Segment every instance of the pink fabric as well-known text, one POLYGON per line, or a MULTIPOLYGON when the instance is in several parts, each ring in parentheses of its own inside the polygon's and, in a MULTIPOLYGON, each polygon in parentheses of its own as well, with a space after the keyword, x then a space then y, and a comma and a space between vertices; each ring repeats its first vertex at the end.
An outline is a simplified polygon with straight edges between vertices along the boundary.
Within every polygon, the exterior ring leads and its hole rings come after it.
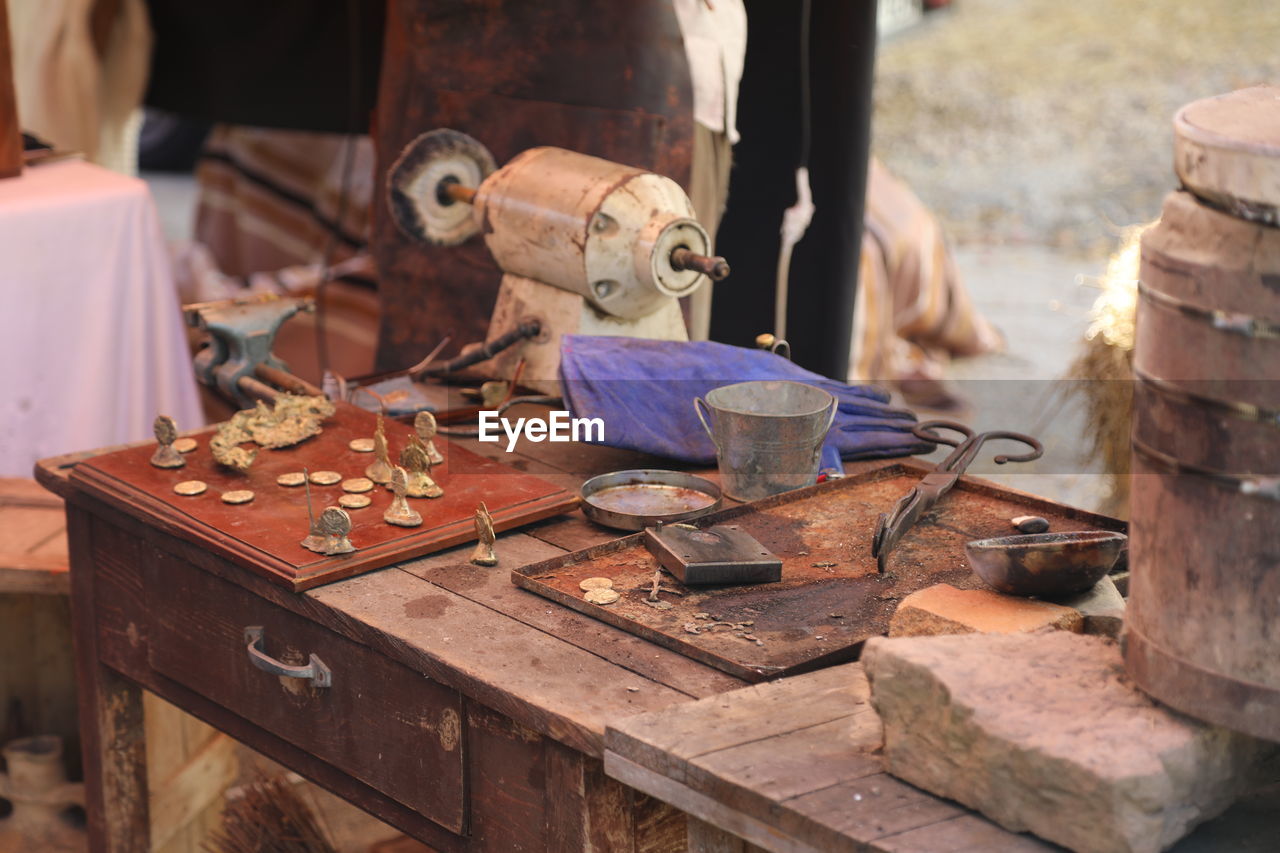
POLYGON ((163 236, 149 191, 143 182, 84 162, 62 162, 26 170, 21 177, 0 181, 0 476, 30 476, 33 463, 41 457, 149 438, 156 413, 173 415, 181 431, 204 424, 163 236))

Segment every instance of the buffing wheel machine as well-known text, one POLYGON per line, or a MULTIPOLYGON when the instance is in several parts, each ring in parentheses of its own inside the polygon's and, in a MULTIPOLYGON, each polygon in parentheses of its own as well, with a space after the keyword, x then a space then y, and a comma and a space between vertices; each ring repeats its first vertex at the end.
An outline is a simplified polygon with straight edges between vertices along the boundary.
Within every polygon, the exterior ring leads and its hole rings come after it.
POLYGON ((730 271, 725 259, 711 256, 711 240, 682 188, 670 178, 553 146, 525 150, 499 169, 483 144, 461 132, 443 129, 424 133, 407 146, 388 174, 389 208, 398 227, 411 238, 431 246, 454 246, 480 234, 504 275, 484 346, 491 351, 516 340, 492 358, 489 369, 495 376, 510 377, 518 359, 526 361, 521 383, 557 395, 560 340, 563 334, 627 336, 687 341, 687 331, 677 299, 692 293, 709 280, 723 280, 730 271))

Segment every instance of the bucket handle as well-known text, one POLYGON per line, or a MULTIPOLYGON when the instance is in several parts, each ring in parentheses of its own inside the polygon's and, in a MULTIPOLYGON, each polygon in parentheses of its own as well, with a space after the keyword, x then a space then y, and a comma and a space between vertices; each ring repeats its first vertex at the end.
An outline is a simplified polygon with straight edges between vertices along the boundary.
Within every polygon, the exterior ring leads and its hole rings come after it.
POLYGON ((693 403, 695 411, 704 429, 718 451, 720 450, 720 446, 708 421, 710 414, 710 408, 703 398, 699 397, 695 397, 693 403), (704 409, 707 411, 704 416, 704 409))
POLYGON ((821 433, 824 441, 832 426, 838 410, 838 400, 833 394, 832 396, 827 422, 821 433))

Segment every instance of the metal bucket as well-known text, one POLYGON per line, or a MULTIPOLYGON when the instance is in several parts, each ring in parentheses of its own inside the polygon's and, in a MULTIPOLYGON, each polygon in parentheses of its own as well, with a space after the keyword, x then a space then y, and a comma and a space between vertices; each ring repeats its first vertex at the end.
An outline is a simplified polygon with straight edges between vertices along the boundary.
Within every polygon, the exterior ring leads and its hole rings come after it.
POLYGON ((810 385, 791 381, 762 380, 745 382, 719 387, 694 400, 695 411, 716 447, 718 464, 724 493, 737 500, 751 501, 816 483, 822 445, 835 417, 836 400, 830 393, 810 385))

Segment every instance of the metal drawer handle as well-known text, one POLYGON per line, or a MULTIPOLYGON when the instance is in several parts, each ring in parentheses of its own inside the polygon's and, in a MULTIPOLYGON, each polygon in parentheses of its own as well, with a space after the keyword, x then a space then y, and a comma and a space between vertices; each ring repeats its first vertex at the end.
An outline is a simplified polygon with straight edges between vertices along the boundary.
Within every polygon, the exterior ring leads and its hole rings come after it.
POLYGON ((332 683, 332 673, 315 654, 311 655, 307 666, 294 666, 283 663, 267 655, 263 649, 264 629, 261 625, 244 628, 244 637, 250 662, 259 669, 275 675, 293 678, 309 679, 314 687, 330 687, 332 683))

